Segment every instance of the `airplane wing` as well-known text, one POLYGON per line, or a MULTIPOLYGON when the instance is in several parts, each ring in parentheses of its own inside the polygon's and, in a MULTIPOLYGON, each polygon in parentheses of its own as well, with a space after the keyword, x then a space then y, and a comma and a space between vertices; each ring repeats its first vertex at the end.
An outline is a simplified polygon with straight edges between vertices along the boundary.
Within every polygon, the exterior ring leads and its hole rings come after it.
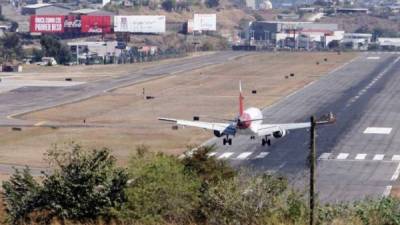
POLYGON ((158 120, 175 123, 178 125, 194 127, 200 128, 217 131, 228 134, 234 134, 236 130, 232 124, 226 123, 215 123, 211 122, 193 121, 176 119, 166 118, 158 118, 158 120))
POLYGON ((308 128, 312 125, 311 124, 310 122, 307 122, 303 123, 298 123, 278 124, 261 124, 257 131, 258 136, 262 136, 269 135, 275 132, 284 132, 290 130, 301 129, 308 128))

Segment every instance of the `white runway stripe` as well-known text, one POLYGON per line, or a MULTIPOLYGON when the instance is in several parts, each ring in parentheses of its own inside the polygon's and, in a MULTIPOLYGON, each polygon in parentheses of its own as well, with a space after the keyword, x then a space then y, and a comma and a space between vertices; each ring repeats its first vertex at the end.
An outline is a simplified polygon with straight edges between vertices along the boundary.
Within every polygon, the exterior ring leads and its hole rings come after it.
POLYGON ((216 155, 218 153, 216 152, 211 152, 207 154, 209 155, 207 156, 211 157, 216 155))
POLYGON ((373 160, 383 160, 384 156, 384 154, 376 154, 373 158, 373 160))
POLYGON ((247 158, 248 157, 253 153, 251 152, 245 152, 241 153, 239 156, 238 155, 236 159, 242 159, 242 160, 247 158))
POLYGON ((259 159, 264 158, 270 153, 268 152, 262 152, 258 154, 255 158, 255 159, 259 159))
POLYGON ((393 155, 392 157, 392 161, 400 161, 400 155, 393 155))
POLYGON ((331 154, 332 153, 325 153, 321 154, 322 155, 318 158, 321 160, 325 160, 329 159, 329 158, 331 154))
POLYGON ((233 155, 235 153, 231 152, 226 152, 224 153, 217 158, 219 159, 226 159, 233 155))
POLYGON ((387 127, 369 127, 365 129, 364 134, 390 134, 392 129, 393 128, 387 127))
POLYGON ((355 158, 357 160, 364 160, 366 158, 367 154, 357 154, 355 158))
POLYGON ((348 158, 347 157, 349 156, 349 153, 340 153, 337 157, 337 159, 343 160, 348 158))

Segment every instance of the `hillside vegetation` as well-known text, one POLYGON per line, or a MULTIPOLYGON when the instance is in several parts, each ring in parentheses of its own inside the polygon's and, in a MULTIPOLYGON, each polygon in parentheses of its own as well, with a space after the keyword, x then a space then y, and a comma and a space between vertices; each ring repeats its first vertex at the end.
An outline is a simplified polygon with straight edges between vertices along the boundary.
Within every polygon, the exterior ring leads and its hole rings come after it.
MULTIPOLYGON (((300 191, 292 189, 284 177, 249 171, 236 171, 225 162, 206 156, 214 147, 201 147, 192 156, 182 159, 162 154, 149 153, 144 146, 139 147, 136 154, 131 156, 127 169, 116 167, 114 158, 107 149, 93 150, 88 151, 75 144, 67 146, 57 146, 48 152, 47 159, 53 170, 38 180, 31 176, 28 168, 22 171, 16 171, 9 181, 3 183, 3 200, 5 207, 0 213, 9 224, 168 224, 229 225, 233 224, 302 225, 308 222, 308 210, 306 196, 300 191)), ((317 210, 317 224, 336 225, 347 224, 364 225, 400 224, 400 201, 392 197, 353 203, 329 205, 318 205, 317 210)))

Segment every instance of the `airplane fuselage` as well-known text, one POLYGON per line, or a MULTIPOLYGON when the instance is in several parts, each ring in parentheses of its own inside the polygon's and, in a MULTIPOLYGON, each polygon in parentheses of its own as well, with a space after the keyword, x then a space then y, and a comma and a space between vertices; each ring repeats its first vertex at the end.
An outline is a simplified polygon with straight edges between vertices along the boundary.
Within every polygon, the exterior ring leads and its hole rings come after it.
POLYGON ((263 116, 261 110, 257 108, 252 107, 245 110, 242 115, 238 117, 239 121, 243 121, 238 124, 237 134, 240 135, 256 135, 260 125, 261 125, 263 121, 262 122, 263 116))

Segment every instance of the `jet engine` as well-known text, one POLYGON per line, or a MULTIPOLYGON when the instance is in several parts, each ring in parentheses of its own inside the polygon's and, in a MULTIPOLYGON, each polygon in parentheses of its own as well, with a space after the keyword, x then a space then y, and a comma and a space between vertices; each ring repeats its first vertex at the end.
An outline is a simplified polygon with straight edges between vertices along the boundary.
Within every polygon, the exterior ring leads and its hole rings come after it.
POLYGON ((273 132, 273 137, 276 138, 281 138, 286 135, 286 130, 282 129, 280 129, 280 131, 273 132))
POLYGON ((219 138, 220 137, 224 135, 224 134, 217 130, 214 130, 214 135, 219 138))

